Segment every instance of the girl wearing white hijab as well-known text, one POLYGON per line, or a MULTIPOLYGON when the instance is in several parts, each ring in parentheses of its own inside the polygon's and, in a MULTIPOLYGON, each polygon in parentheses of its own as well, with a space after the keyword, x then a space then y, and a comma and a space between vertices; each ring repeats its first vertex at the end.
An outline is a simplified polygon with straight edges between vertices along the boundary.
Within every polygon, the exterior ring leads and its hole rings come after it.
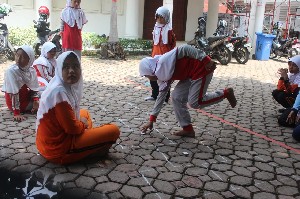
MULTIPOLYGON (((170 23, 170 14, 169 10, 165 7, 162 6, 157 9, 155 14, 155 18, 156 22, 152 33, 153 35, 153 39, 152 58, 156 55, 161 55, 173 49, 176 45, 176 38, 170 23)), ((146 97, 145 100, 148 101, 156 100, 159 93, 159 89, 158 86, 157 81, 151 81, 150 79, 150 83, 152 90, 152 94, 150 97, 146 97)), ((169 91, 166 97, 165 102, 168 102, 170 95, 170 91, 169 91)))
POLYGON ((55 75, 41 96, 40 105, 37 115, 36 128, 36 145, 41 155, 50 161, 59 164, 69 164, 80 160, 92 154, 101 155, 105 154, 112 145, 119 137, 120 132, 118 127, 112 124, 108 124, 92 128, 92 121, 89 112, 86 110, 80 110, 80 102, 82 97, 83 87, 82 71, 79 57, 72 51, 68 51, 63 53, 58 57, 55 75))
POLYGON ((82 38, 81 31, 83 27, 83 25, 87 23, 88 21, 83 10, 80 7, 81 0, 67 0, 66 8, 64 8, 61 14, 61 25, 62 45, 63 51, 74 51, 81 59, 82 42, 82 38))
POLYGON ((40 89, 38 90, 42 91, 44 90, 52 78, 54 77, 56 65, 56 61, 55 57, 56 53, 56 46, 51 42, 48 42, 44 43, 41 50, 41 54, 38 59, 35 60, 33 64, 33 66, 36 70, 38 78, 40 89))
POLYGON ((36 72, 32 65, 34 58, 34 52, 32 48, 28 45, 24 45, 17 49, 16 53, 16 57, 15 59, 16 63, 9 67, 5 72, 4 78, 4 82, 2 90, 5 94, 6 103, 8 107, 14 114, 13 119, 17 121, 21 121, 25 120, 25 117, 19 114, 29 111, 33 113, 37 111, 39 106, 39 96, 38 89, 39 87, 36 72))
POLYGON ((147 57, 141 60, 139 68, 141 76, 144 76, 151 80, 157 80, 158 82, 160 92, 153 109, 148 123, 142 127, 142 132, 145 133, 148 129, 152 129, 158 115, 163 105, 164 100, 171 85, 174 80, 179 80, 172 93, 172 99, 174 112, 179 123, 183 130, 174 133, 176 136, 195 137, 195 132, 193 128, 190 115, 188 109, 189 108, 199 109, 219 102, 226 98, 232 107, 235 107, 237 102, 232 88, 228 88, 208 93, 207 92, 208 87, 213 76, 213 73, 216 67, 216 63, 202 51, 188 45, 182 45, 162 55, 158 55, 153 58, 147 57))
MULTIPOLYGON (((280 68, 278 71, 279 76, 280 74, 280 79, 278 80, 277 89, 273 90, 272 95, 275 100, 285 108, 290 108, 293 106, 294 102, 299 90, 300 84, 300 55, 296 55, 288 60, 288 68, 280 68)), ((281 109, 278 111, 282 112, 286 109, 281 109)))

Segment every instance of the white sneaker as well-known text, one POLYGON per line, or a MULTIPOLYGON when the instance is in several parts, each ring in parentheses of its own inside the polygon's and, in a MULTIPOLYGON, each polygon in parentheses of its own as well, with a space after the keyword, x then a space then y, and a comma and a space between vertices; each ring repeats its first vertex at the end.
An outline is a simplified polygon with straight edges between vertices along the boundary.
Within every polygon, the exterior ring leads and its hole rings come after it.
POLYGON ((157 99, 155 99, 151 96, 147 97, 146 96, 145 101, 155 101, 157 99))

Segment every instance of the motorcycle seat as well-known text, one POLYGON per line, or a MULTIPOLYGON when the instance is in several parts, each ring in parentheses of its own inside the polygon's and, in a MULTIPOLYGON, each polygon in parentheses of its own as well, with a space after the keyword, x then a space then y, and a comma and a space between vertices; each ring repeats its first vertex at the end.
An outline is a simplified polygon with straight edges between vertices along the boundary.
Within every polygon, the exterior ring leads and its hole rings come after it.
POLYGON ((226 38, 228 36, 214 36, 216 37, 211 37, 207 38, 209 42, 212 42, 226 38))

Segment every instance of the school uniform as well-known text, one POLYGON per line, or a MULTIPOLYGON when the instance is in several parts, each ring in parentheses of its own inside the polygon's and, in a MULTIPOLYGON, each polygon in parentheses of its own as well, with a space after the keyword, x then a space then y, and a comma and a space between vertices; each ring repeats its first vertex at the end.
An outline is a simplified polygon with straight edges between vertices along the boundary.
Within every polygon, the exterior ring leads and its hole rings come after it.
POLYGON ((49 59, 47 53, 54 48, 56 48, 56 46, 51 42, 47 42, 42 46, 41 53, 41 54, 38 59, 37 59, 33 62, 33 66, 35 69, 37 74, 39 85, 39 90, 41 91, 45 90, 46 87, 55 74, 56 60, 55 58, 51 59, 49 59))
MULTIPOLYGON (((299 91, 300 81, 300 72, 294 74, 289 72, 288 75, 288 79, 284 80, 282 77, 278 80, 277 89, 273 90, 272 93, 273 98, 280 104, 284 107, 287 108, 291 108, 293 105, 299 91)), ((298 55, 289 59, 289 62, 293 62, 297 65, 299 69, 300 63, 300 56, 298 55)))
MULTIPOLYGON (((170 14, 168 9, 164 7, 159 7, 156 12, 154 16, 158 15, 163 16, 166 22, 166 24, 161 24, 157 22, 156 22, 152 33, 153 35, 153 45, 152 52, 151 56, 153 57, 156 55, 161 55, 173 49, 176 45, 176 38, 170 23, 170 18, 169 16, 170 14)), ((159 93, 159 87, 157 83, 157 81, 150 81, 150 84, 152 89, 152 93, 151 97, 155 98, 156 100, 159 93)), ((170 91, 169 91, 166 97, 166 102, 168 102, 170 95, 170 91)))
POLYGON ((19 48, 23 49, 29 58, 29 62, 26 66, 21 68, 16 64, 14 64, 8 68, 5 72, 4 77, 4 83, 1 91, 5 93, 5 97, 6 103, 9 109, 13 112, 14 116, 20 115, 20 113, 24 113, 32 109, 33 101, 39 101, 39 96, 38 89, 39 89, 36 72, 32 65, 34 58, 34 51, 30 46, 24 45, 19 48))
POLYGON ((50 82, 46 89, 42 94, 40 102, 40 106, 37 114, 36 131, 36 145, 41 155, 51 162, 59 164, 69 164, 80 160, 92 154, 101 154, 107 151, 119 137, 120 132, 118 126, 111 124, 107 124, 97 127, 93 127, 91 116, 87 110, 80 110, 80 103, 82 96, 83 82, 82 75, 77 83, 70 85, 64 83, 62 76, 62 71, 63 63, 68 55, 75 52, 67 51, 60 55, 57 60, 57 65, 54 78, 50 82), (79 119, 82 117, 86 118, 88 122, 88 128, 85 128, 85 124, 79 119))
POLYGON ((81 33, 84 23, 85 25, 88 21, 86 18, 84 11, 80 8, 77 9, 72 7, 71 2, 70 0, 67 0, 66 8, 64 8, 61 14, 61 28, 60 28, 63 33, 62 42, 62 47, 64 51, 74 51, 81 59, 82 41, 82 33, 81 33))
POLYGON ((140 64, 140 75, 143 76, 148 75, 157 77, 160 90, 160 93, 157 99, 149 120, 155 122, 158 115, 163 105, 163 99, 166 94, 166 92, 170 87, 173 81, 179 80, 172 93, 172 99, 174 111, 177 119, 181 127, 185 130, 189 131, 193 130, 191 123, 191 118, 188 110, 188 106, 195 109, 201 108, 220 102, 226 97, 227 91, 224 89, 210 93, 206 93, 209 84, 213 75, 213 71, 206 71, 205 65, 209 63, 211 59, 202 51, 188 45, 182 45, 163 55, 152 58, 148 57, 143 59, 140 64))

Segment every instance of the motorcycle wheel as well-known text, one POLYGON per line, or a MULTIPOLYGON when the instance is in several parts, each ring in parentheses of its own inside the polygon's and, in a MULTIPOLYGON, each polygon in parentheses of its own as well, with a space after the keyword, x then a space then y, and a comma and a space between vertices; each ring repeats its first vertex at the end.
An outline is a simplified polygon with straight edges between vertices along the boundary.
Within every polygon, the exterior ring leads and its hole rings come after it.
POLYGON ((291 48, 288 52, 288 58, 294 57, 294 56, 298 55, 298 53, 296 49, 295 48, 291 48))
POLYGON ((231 52, 226 46, 222 45, 221 46, 217 47, 219 48, 213 49, 215 51, 216 59, 223 65, 227 65, 231 60, 232 55, 231 52))
POLYGON ((245 64, 249 59, 249 54, 250 54, 246 47, 238 47, 235 53, 235 59, 236 59, 238 63, 243 64, 245 64))
POLYGON ((36 56, 40 56, 41 54, 41 47, 42 47, 41 43, 36 43, 34 47, 35 53, 36 56))
POLYGON ((274 49, 272 45, 270 52, 270 54, 269 58, 272 59, 276 58, 277 57, 277 53, 275 49, 274 49))

